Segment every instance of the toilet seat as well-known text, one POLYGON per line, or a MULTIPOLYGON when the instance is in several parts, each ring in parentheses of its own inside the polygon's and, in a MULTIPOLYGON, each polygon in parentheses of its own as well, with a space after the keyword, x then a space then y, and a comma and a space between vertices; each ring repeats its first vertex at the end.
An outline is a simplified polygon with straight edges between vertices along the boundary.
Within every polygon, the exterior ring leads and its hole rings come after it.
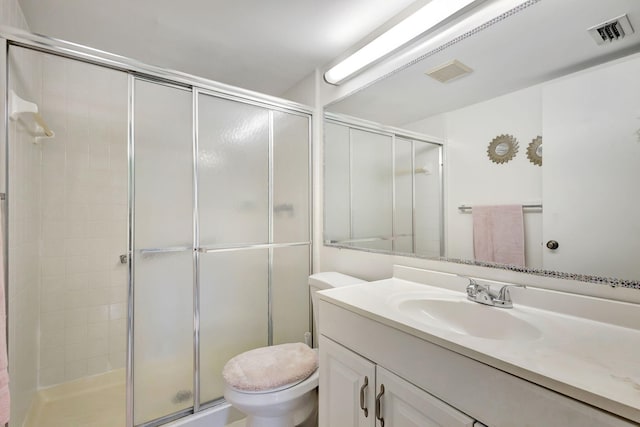
POLYGON ((227 387, 240 392, 262 394, 287 389, 303 381, 315 372, 318 366, 318 353, 303 343, 288 343, 267 347, 262 347, 245 352, 234 357, 224 366, 222 375, 227 387))

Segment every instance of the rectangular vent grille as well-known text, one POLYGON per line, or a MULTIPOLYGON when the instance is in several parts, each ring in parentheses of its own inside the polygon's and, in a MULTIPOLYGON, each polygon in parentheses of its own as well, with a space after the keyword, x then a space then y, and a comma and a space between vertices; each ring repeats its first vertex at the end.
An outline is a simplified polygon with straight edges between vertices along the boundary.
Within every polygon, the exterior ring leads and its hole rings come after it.
POLYGON ((453 60, 449 62, 439 66, 426 72, 427 75, 443 83, 459 78, 463 76, 472 72, 473 70, 469 67, 456 60, 453 60))
POLYGON ((623 38, 627 35, 632 34, 634 31, 626 14, 595 26, 588 29, 589 32, 595 40, 597 44, 601 45, 607 42, 612 42, 623 38))

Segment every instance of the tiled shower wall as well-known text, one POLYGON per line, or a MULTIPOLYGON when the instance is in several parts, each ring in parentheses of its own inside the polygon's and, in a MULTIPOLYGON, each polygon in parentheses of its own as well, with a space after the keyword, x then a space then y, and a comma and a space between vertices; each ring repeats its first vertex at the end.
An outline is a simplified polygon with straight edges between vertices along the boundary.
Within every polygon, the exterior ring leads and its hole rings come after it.
POLYGON ((42 197, 42 264, 40 316, 41 320, 39 386, 48 386, 124 367, 126 348, 126 308, 127 268, 119 260, 119 255, 127 252, 127 78, 125 74, 44 54, 42 86, 42 113, 55 133, 55 137, 42 143, 42 197))

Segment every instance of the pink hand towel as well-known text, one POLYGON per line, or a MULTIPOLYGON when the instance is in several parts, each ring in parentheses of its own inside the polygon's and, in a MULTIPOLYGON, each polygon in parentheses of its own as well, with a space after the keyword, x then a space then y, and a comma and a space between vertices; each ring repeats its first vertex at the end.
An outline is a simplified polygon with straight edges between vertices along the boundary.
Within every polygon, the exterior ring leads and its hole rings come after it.
POLYGON ((523 266, 525 265, 524 246, 524 226, 522 205, 504 205, 500 206, 472 206, 474 255, 476 260, 480 261, 523 266))
MULTIPOLYGON (((9 384, 8 365, 6 335, 6 322, 5 302, 4 265, 3 258, 4 247, 3 249, 4 239, 2 233, 2 227, 0 227, 0 424, 8 423, 10 415, 10 401, 9 384)), ((2 209, 0 209, 0 224, 3 224, 2 213, 2 209)))

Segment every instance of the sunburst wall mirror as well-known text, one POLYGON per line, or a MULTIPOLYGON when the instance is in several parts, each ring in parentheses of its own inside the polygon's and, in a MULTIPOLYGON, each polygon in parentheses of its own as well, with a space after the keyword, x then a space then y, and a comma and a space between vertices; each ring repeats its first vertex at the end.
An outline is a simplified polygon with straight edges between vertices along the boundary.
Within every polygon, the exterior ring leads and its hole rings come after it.
POLYGON ((488 157, 495 163, 502 164, 507 162, 514 158, 518 151, 518 142, 512 135, 504 134, 496 137, 490 143, 487 150, 488 157))

